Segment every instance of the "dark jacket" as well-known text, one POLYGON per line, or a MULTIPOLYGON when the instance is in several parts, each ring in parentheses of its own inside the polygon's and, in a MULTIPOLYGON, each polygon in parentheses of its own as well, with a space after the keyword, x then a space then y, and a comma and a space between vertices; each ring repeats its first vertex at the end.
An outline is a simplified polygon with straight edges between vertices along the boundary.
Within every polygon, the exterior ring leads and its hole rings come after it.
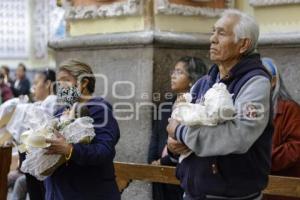
POLYGON ((90 117, 94 118, 94 127, 96 135, 90 144, 74 144, 73 147, 74 147, 72 155, 67 165, 64 165, 59 168, 49 177, 45 180, 46 196, 46 200, 87 200, 120 200, 120 194, 115 179, 115 174, 113 162, 115 155, 115 146, 119 139, 120 135, 118 123, 113 116, 111 105, 101 98, 94 98, 85 104, 89 111, 90 117))
POLYGON ((14 82, 12 86, 13 90, 13 93, 15 97, 19 97, 21 95, 29 95, 30 93, 30 81, 25 77, 24 79, 20 80, 18 85, 19 86, 15 87, 15 83, 16 81, 14 82))
POLYGON ((150 142, 148 156, 148 163, 150 164, 154 161, 161 159, 162 164, 165 165, 176 166, 176 163, 172 162, 169 156, 165 156, 164 158, 161 158, 162 153, 167 143, 168 134, 166 130, 166 128, 168 124, 168 120, 171 116, 172 111, 172 107, 176 99, 176 97, 171 99, 172 100, 161 103, 159 106, 160 109, 157 110, 157 119, 153 120, 151 139, 150 142))
MULTIPOLYGON (((191 200, 200 200, 208 198, 211 196, 217 196, 233 198, 234 197, 245 197, 250 195, 258 195, 267 186, 271 160, 271 144, 273 128, 271 123, 272 119, 272 115, 270 113, 268 122, 263 132, 250 148, 244 153, 239 154, 235 153, 219 156, 215 156, 201 157, 193 154, 185 159, 178 165, 176 173, 181 182, 181 185, 191 200)), ((254 76, 263 76, 270 80, 270 75, 262 65, 259 54, 252 54, 244 58, 232 68, 228 76, 219 81, 226 84, 229 92, 234 94, 233 101, 244 84, 254 76)), ((218 68, 215 64, 210 70, 208 75, 197 82, 193 90, 196 101, 200 100, 209 88, 217 81, 217 77, 219 73, 218 68)), ((253 196, 248 199, 253 199, 253 196)))
MULTIPOLYGON (((176 99, 176 97, 171 100, 161 103, 158 110, 157 115, 158 118, 153 121, 153 125, 150 143, 148 155, 148 162, 149 164, 156 160, 161 159, 161 165, 176 166, 177 163, 172 161, 169 155, 162 158, 162 153, 167 143, 168 134, 166 128, 168 124, 168 120, 171 116, 172 111, 172 107, 176 99)), ((169 184, 153 183, 152 188, 153 200, 181 200, 183 196, 183 191, 180 186, 169 184)))

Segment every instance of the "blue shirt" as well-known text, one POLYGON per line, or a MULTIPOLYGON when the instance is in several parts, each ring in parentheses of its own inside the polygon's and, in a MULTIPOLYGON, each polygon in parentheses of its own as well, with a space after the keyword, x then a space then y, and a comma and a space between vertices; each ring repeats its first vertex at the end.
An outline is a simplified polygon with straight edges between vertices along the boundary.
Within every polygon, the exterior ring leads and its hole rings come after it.
POLYGON ((85 104, 89 111, 90 117, 94 119, 94 127, 96 135, 90 144, 74 144, 73 152, 71 158, 68 163, 61 166, 49 177, 45 180, 46 200, 87 200, 120 200, 120 194, 115 179, 113 160, 115 156, 115 146, 119 139, 120 135, 118 123, 113 116, 111 105, 101 98, 93 98, 85 104))

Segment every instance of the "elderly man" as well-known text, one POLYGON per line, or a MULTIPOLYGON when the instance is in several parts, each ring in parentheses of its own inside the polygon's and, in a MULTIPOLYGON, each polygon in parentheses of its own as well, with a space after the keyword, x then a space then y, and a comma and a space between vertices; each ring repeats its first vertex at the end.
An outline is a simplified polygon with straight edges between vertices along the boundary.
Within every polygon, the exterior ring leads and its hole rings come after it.
POLYGON ((211 38, 210 57, 215 64, 211 68, 207 76, 199 80, 194 86, 192 92, 196 97, 196 103, 202 100, 205 93, 214 83, 221 82, 227 85, 229 92, 233 94, 233 99, 237 113, 236 117, 216 126, 194 126, 190 127, 181 125, 175 120, 170 119, 167 129, 169 135, 168 146, 169 153, 178 154, 183 153, 190 149, 193 153, 178 164, 176 174, 185 192, 185 200, 224 199, 252 200, 261 199, 261 191, 267 186, 271 157, 271 142, 273 129, 271 124, 270 97, 271 86, 269 74, 262 65, 259 54, 255 53, 259 34, 259 27, 253 18, 237 10, 227 10, 215 24, 211 38))

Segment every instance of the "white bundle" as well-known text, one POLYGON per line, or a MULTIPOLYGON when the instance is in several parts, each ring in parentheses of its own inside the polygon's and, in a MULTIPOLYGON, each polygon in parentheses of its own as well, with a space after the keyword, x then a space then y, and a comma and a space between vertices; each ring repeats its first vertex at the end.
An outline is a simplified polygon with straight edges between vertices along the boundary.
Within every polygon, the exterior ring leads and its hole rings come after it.
MULTIPOLYGON (((38 140, 41 139, 37 137, 36 140, 31 140, 25 139, 24 141, 26 145, 28 153, 27 152, 26 158, 23 162, 21 167, 21 171, 28 173, 34 176, 39 180, 44 180, 47 176, 51 175, 58 166, 64 163, 63 156, 59 155, 44 155, 48 151, 40 147, 47 147, 43 146, 44 142, 43 142, 47 137, 48 139, 50 134, 52 138, 56 137, 54 135, 46 131, 42 131, 45 135, 44 140, 38 140)), ((76 143, 85 142, 89 143, 95 136, 93 125, 93 119, 89 117, 81 117, 83 118, 78 118, 73 122, 67 125, 61 130, 61 134, 65 137, 68 143, 76 143)), ((38 132, 33 131, 33 135, 35 134, 39 136, 41 135, 41 131, 36 131, 38 132)), ((57 122, 52 120, 48 123, 52 126, 57 122)))
MULTIPOLYGON (((185 94, 186 103, 179 103, 176 107, 172 113, 172 118, 177 120, 182 124, 189 126, 203 125, 206 126, 214 126, 227 120, 231 120, 235 113, 235 109, 233 104, 232 95, 228 91, 225 84, 221 83, 216 83, 205 93, 204 97, 204 101, 200 104, 192 104, 190 100, 190 95, 185 94)), ((180 155, 179 160, 179 164, 184 159, 189 156, 192 152, 180 155)))
POLYGON ((68 143, 78 143, 85 139, 87 139, 87 142, 90 142, 94 137, 95 136, 93 123, 93 119, 89 117, 83 117, 75 120, 74 122, 67 126, 62 130, 62 134, 66 139, 68 143))
POLYGON ((177 120, 182 124, 190 126, 201 125, 210 126, 214 126, 228 119, 232 119, 232 118, 235 113, 235 109, 233 104, 232 95, 228 91, 225 84, 221 83, 217 83, 205 93, 204 97, 204 101, 200 104, 194 104, 186 102, 178 104, 172 113, 172 118, 177 120))
POLYGON ((2 104, 1 103, 0 110, 0 127, 3 127, 8 123, 12 116, 15 109, 18 104, 27 103, 28 101, 29 100, 27 96, 21 96, 23 97, 15 98, 11 99, 7 101, 2 104))
POLYGON ((235 113, 235 109, 233 103, 232 94, 229 93, 225 84, 223 83, 217 83, 205 93, 204 98, 204 104, 208 117, 216 119, 216 124, 227 120, 227 119, 231 120, 235 113))
POLYGON ((6 126, 7 129, 13 137, 16 142, 20 144, 20 134, 29 128, 32 129, 36 129, 35 126, 36 123, 37 127, 42 127, 46 125, 52 118, 53 113, 54 111, 54 107, 56 104, 56 96, 54 95, 50 95, 43 101, 32 103, 27 103, 23 100, 17 103, 18 104, 14 107, 14 111, 12 116, 6 126))
POLYGON ((19 102, 19 98, 15 98, 11 99, 3 103, 0 107, 0 118, 3 118, 6 114, 11 113, 19 102))

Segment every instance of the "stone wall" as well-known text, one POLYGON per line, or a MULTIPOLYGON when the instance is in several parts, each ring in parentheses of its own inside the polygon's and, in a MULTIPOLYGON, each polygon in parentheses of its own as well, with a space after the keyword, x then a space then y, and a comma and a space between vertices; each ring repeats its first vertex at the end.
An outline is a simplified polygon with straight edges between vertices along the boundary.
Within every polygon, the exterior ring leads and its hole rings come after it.
POLYGON ((300 81, 300 48, 299 46, 289 47, 280 47, 266 46, 262 46, 260 49, 261 55, 264 56, 269 57, 275 60, 277 67, 278 67, 285 85, 294 99, 299 103, 300 103, 300 85, 298 81, 300 81))

